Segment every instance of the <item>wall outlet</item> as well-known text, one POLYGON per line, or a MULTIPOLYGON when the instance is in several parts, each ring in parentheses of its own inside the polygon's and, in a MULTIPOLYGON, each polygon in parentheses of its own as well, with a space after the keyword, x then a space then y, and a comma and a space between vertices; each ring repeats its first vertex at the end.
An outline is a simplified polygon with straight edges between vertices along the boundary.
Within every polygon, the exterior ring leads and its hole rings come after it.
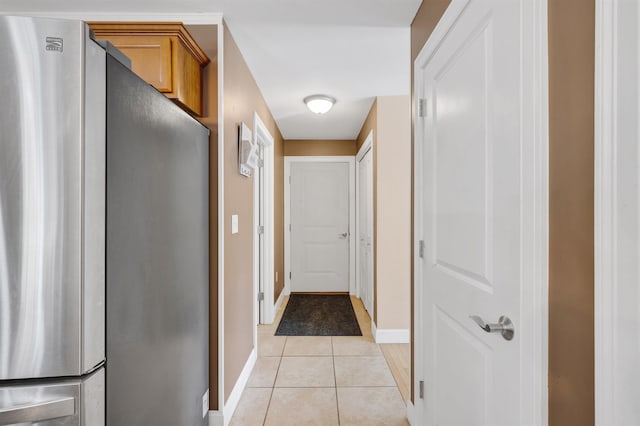
POLYGON ((207 389, 202 398, 202 417, 205 418, 209 410, 209 389, 207 389))

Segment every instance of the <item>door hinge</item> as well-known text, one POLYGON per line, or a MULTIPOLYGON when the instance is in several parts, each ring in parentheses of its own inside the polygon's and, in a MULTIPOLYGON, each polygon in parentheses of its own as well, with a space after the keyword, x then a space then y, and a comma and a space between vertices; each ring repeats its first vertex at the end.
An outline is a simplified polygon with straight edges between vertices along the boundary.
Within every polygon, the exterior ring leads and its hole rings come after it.
POLYGON ((258 165, 260 168, 264 167, 264 159, 259 159, 258 164, 258 165))
POLYGON ((264 226, 258 226, 258 234, 260 235, 264 234, 264 226))
POLYGON ((419 256, 420 258, 424 258, 425 246, 424 240, 420 240, 419 243, 419 256))
POLYGON ((419 397, 420 399, 424 399, 424 381, 420 381, 419 384, 419 397))
POLYGON ((264 292, 259 292, 258 295, 258 301, 263 301, 264 299, 264 292))
POLYGON ((289 224, 289 230, 291 233, 292 228, 291 224, 289 224))
POLYGON ((290 271, 289 276, 290 280, 292 278, 292 274, 290 271))
POLYGON ((418 116, 421 117, 427 117, 428 114, 427 109, 427 99, 423 98, 419 98, 417 107, 418 111, 418 116))

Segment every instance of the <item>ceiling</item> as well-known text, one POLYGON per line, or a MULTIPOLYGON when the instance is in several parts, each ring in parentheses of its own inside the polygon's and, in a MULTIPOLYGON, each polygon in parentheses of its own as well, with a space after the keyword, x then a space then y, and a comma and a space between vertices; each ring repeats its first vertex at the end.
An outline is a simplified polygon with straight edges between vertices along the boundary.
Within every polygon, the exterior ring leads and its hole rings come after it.
POLYGON ((227 23, 285 139, 355 139, 376 96, 408 95, 410 91, 410 24, 422 0, 128 0, 57 0, 54 4, 49 0, 2 0, 1 13, 22 12, 60 12, 149 13, 201 13, 222 12, 227 23), (301 99, 312 94, 327 94, 337 99, 334 108, 326 115, 316 115, 310 112, 301 99))

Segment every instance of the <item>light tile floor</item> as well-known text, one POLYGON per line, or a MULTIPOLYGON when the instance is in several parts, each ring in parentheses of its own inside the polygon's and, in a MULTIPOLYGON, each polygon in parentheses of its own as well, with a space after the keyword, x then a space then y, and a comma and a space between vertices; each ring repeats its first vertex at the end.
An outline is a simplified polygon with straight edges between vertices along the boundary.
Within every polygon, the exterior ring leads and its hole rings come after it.
POLYGON ((405 400, 408 396, 407 380, 403 376, 409 367, 408 345, 385 345, 384 351, 372 340, 370 319, 358 298, 351 298, 363 335, 362 337, 290 337, 274 336, 285 305, 285 300, 273 324, 258 326, 258 359, 230 424, 237 426, 270 425, 284 426, 289 425, 382 425, 386 426, 407 425, 405 400))

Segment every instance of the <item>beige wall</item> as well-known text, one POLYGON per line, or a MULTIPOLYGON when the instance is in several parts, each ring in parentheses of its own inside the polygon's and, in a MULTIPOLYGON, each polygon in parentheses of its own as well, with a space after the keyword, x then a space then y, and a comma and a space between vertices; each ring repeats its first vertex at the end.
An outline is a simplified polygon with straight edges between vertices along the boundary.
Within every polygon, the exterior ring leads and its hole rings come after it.
POLYGON ((209 368, 210 410, 218 410, 218 273, 218 211, 217 207, 218 193, 218 153, 217 149, 218 139, 217 127, 218 123, 218 78, 217 33, 218 29, 216 25, 193 25, 186 27, 198 44, 212 61, 204 68, 203 77, 203 116, 198 119, 211 130, 209 141, 209 210, 210 214, 209 223, 209 263, 210 267, 209 272, 210 281, 209 290, 209 368))
POLYGON ((284 140, 284 156, 352 156, 356 154, 356 140, 284 140))
MULTIPOLYGON (((224 241, 225 250, 224 257, 224 396, 226 400, 233 388, 253 348, 253 271, 251 257, 253 246, 253 179, 241 176, 238 172, 238 124, 243 122, 253 128, 253 112, 257 112, 274 138, 276 169, 281 163, 282 137, 254 79, 228 29, 225 24, 224 33, 223 69, 224 133, 224 241), (231 217, 234 213, 239 216, 239 233, 231 234, 231 217)), ((274 273, 278 272, 279 277, 283 276, 282 264, 275 264, 274 273)), ((275 198, 277 206, 282 195, 276 192, 275 198)), ((281 253, 276 253, 275 257, 279 263, 283 257, 281 253)), ((275 236, 282 235, 282 229, 275 228, 275 236)), ((276 189, 284 187, 282 182, 275 182, 276 189)), ((276 221, 276 226, 282 226, 282 221, 276 221)), ((281 247, 281 242, 276 242, 276 247, 281 247)), ((277 172, 275 179, 281 179, 277 172)), ((276 211, 276 219, 281 214, 276 211)))
POLYGON ((284 288, 284 187, 284 168, 285 142, 281 139, 280 143, 275 144, 274 155, 274 251, 274 273, 278 272, 274 279, 274 302, 276 302, 284 288))
POLYGON ((594 158, 594 93, 595 7, 594 0, 548 0, 549 44, 549 174, 550 181, 549 220, 549 426, 593 425, 595 412, 594 401, 594 158))
MULTIPOLYGON (((594 425, 594 331, 593 291, 594 279, 593 242, 593 171, 594 51, 595 7, 594 0, 548 0, 549 47, 549 193, 549 381, 549 426, 594 425)), ((446 8, 450 0, 424 0, 411 26, 412 64, 446 8)))
POLYGON ((386 96, 376 98, 359 134, 356 147, 360 148, 373 129, 374 224, 374 321, 378 329, 408 329, 410 325, 410 215, 411 209, 410 172, 411 168, 410 125, 410 103, 409 96, 386 96))
POLYGON ((410 265, 411 229, 410 225, 411 209, 411 171, 410 96, 377 97, 377 154, 377 170, 376 226, 377 240, 376 266, 377 286, 377 318, 376 325, 378 329, 408 329, 410 325, 410 265))

